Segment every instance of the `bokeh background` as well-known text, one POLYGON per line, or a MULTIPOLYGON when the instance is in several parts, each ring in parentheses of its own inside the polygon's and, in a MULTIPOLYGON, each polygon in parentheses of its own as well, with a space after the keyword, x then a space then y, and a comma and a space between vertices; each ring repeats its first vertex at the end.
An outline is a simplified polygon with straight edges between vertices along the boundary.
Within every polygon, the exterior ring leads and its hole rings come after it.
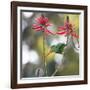
MULTIPOLYGON (((43 36, 42 32, 37 32, 34 30, 32 28, 33 23, 35 23, 35 18, 40 17, 41 14, 43 14, 48 18, 50 23, 52 23, 52 26, 48 27, 48 29, 54 31, 52 32, 57 32, 58 30, 57 26, 63 26, 67 16, 69 16, 70 20, 71 23, 75 25, 75 30, 79 35, 79 14, 72 14, 58 13, 40 12, 32 12, 28 11, 28 12, 23 11, 21 14, 21 28, 22 48, 22 57, 21 64, 22 64, 21 76, 25 78, 27 77, 30 78, 34 77, 38 77, 38 71, 40 72, 39 75, 40 77, 44 77, 44 66, 43 53, 47 54, 49 50, 51 45, 55 45, 59 43, 66 43, 66 38, 65 36, 53 35, 47 35, 45 38, 45 42, 43 45, 43 36), (45 50, 42 48, 45 47, 45 50)), ((48 76, 52 76, 55 71, 56 70, 58 69, 54 76, 58 76, 73 75, 79 75, 79 48, 77 47, 77 43, 74 39, 75 44, 77 49, 73 48, 72 42, 70 40, 70 43, 66 49, 64 51, 64 55, 53 53, 52 53, 47 57, 45 59, 47 63, 47 70, 48 76)))

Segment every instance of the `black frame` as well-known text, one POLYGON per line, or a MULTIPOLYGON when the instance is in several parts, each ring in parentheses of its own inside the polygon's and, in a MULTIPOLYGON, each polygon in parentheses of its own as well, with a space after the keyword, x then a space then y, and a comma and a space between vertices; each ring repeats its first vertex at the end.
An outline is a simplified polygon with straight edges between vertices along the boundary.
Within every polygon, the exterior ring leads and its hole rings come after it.
POLYGON ((86 84, 87 84, 87 6, 75 5, 58 4, 54 4, 46 3, 48 4, 43 3, 39 3, 25 2, 17 2, 13 1, 12 3, 11 1, 11 88, 26 88, 35 87, 39 87, 54 86, 58 86, 71 85, 86 84), (70 81, 56 82, 52 82, 40 83, 36 83, 30 84, 32 83, 28 84, 17 84, 17 8, 18 6, 33 7, 50 8, 54 8, 58 9, 56 8, 70 9, 83 10, 84 12, 84 50, 85 48, 84 55, 84 80, 74 81, 70 81))

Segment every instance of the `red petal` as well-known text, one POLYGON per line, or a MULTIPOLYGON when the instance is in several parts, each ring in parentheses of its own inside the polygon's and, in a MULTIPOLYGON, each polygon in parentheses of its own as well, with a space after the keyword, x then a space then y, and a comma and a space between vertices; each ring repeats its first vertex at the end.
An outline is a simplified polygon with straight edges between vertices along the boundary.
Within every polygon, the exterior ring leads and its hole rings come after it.
POLYGON ((48 22, 48 18, 46 17, 41 16, 38 18, 36 18, 36 21, 40 24, 46 24, 48 22))
POLYGON ((37 24, 33 24, 32 27, 35 28, 40 28, 43 27, 37 24))
POLYGON ((51 34, 54 35, 54 33, 49 30, 46 29, 45 31, 47 34, 51 34))
POLYGON ((44 29, 41 28, 37 28, 39 29, 35 29, 35 31, 42 31, 44 29))
POLYGON ((79 38, 79 35, 75 34, 77 33, 72 33, 71 35, 76 38, 79 38))
POLYGON ((67 29, 63 26, 61 26, 60 25, 59 30, 65 30, 67 29))
POLYGON ((48 22, 48 18, 46 17, 44 17, 44 22, 48 22))
POLYGON ((58 32, 55 34, 62 34, 60 35, 65 34, 66 34, 66 31, 62 32, 58 32))
POLYGON ((36 22, 40 24, 41 24, 42 20, 42 17, 38 17, 37 19, 36 17, 36 22))
POLYGON ((43 27, 36 24, 33 24, 32 27, 34 29, 37 31, 43 30, 43 27))
POLYGON ((66 26, 70 24, 70 23, 66 21, 64 24, 64 26, 66 26))
POLYGON ((45 27, 46 26, 47 27, 53 25, 50 23, 46 23, 45 27))

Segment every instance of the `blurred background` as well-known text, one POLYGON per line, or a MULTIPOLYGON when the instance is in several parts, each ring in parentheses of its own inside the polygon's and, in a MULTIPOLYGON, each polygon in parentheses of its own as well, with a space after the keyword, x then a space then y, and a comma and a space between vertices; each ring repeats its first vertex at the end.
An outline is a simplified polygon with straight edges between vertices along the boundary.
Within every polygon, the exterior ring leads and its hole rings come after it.
MULTIPOLYGON (((47 28, 53 32, 57 32, 58 30, 58 28, 56 27, 63 26, 67 16, 69 16, 70 20, 71 23, 75 25, 75 30, 79 35, 79 14, 70 14, 58 13, 40 12, 27 12, 23 11, 21 14, 21 23, 22 31, 21 29, 22 47, 22 51, 21 70, 21 77, 27 78, 36 77, 45 77, 44 72, 44 67, 43 52, 46 56, 50 49, 50 46, 55 45, 59 43, 66 43, 66 39, 67 40, 65 36, 55 35, 49 35, 45 36, 45 42, 43 45, 43 36, 42 32, 36 32, 36 31, 32 29, 32 25, 36 22, 35 21, 36 18, 41 16, 41 14, 44 14, 49 20, 49 22, 53 25, 47 28), (45 50, 43 48, 44 46, 45 50)), ((77 46, 77 43, 74 39, 75 44, 77 49, 73 48, 71 41, 68 41, 71 43, 65 48, 64 53, 65 54, 57 54, 53 52, 49 56, 45 57, 45 59, 47 63, 47 68, 46 66, 47 71, 47 75, 50 76, 54 75, 55 76, 75 75, 79 75, 79 50, 77 46)))

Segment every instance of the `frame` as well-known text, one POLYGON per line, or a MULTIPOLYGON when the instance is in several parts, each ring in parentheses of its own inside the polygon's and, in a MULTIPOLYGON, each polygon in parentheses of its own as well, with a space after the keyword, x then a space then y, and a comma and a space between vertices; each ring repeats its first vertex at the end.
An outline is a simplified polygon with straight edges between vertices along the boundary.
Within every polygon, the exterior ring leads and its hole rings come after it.
POLYGON ((48 3, 47 4, 43 3, 22 2, 20 2, 14 1, 12 2, 11 3, 11 88, 23 88, 38 87, 55 86, 74 85, 83 84, 87 84, 87 6, 77 5, 56 4, 52 4, 48 3))

